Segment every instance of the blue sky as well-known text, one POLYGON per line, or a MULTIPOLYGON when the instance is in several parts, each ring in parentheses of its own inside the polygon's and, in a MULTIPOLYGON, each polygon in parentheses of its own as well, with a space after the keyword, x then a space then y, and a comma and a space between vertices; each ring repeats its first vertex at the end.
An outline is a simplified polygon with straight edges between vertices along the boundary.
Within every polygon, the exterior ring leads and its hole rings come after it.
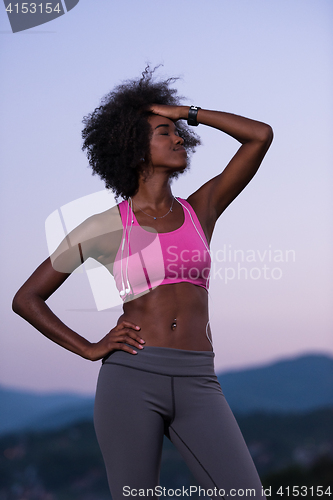
MULTIPOLYGON (((11 298, 25 279, 48 255, 44 226, 49 214, 72 201, 102 190, 103 183, 91 174, 81 147, 82 117, 94 109, 103 95, 123 80, 139 76, 148 60, 152 65, 163 64, 157 73, 161 76, 181 76, 177 88, 189 99, 184 103, 236 113, 269 123, 274 128, 274 141, 256 177, 218 221, 211 249, 215 257, 215 276, 211 283, 211 318, 217 369, 223 370, 261 364, 307 352, 333 353, 332 330, 332 135, 332 2, 328 0, 222 0, 167 2, 143 1, 81 0, 74 9, 54 21, 24 32, 12 34, 4 7, 0 8, 1 78, 1 220, 3 237, 1 247, 1 315, 2 319, 0 384, 39 390, 66 389, 89 393, 93 391, 99 366, 65 351, 44 338, 10 310, 11 298), (254 261, 240 262, 233 250, 257 256, 254 261), (230 259, 220 262, 223 250, 231 250, 230 259), (269 268, 264 278, 263 265, 269 268)), ((48 302, 67 324, 91 340, 98 339, 114 326, 120 309, 97 312, 93 294, 85 273, 76 273, 48 302)), ((198 130, 203 143, 193 158, 191 170, 172 185, 175 195, 185 197, 224 168, 237 149, 237 142, 219 132, 199 125, 198 130)))

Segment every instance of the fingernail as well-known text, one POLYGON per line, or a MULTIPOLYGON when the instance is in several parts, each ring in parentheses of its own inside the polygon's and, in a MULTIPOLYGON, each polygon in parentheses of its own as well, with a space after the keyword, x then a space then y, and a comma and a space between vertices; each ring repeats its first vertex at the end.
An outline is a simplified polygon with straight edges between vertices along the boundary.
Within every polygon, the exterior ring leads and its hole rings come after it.
POLYGON ((139 345, 139 348, 142 349, 143 349, 143 346, 139 345))
POLYGON ((133 350, 132 351, 133 354, 137 354, 137 351, 133 350))
POLYGON ((144 343, 146 342, 142 339, 140 339, 141 344, 142 343, 144 343))
POLYGON ((134 327, 138 330, 140 330, 140 327, 138 326, 134 327))

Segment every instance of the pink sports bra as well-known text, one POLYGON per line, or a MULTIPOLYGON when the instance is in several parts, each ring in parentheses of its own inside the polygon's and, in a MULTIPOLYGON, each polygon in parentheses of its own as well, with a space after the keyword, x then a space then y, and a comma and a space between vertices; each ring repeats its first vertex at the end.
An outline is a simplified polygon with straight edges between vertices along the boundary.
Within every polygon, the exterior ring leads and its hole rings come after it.
POLYGON ((126 300, 149 291, 158 286, 183 282, 187 282, 204 288, 208 290, 211 261, 208 243, 199 221, 191 205, 185 199, 175 198, 183 206, 184 214, 184 221, 181 227, 173 231, 165 233, 158 233, 149 231, 140 226, 127 199, 118 205, 123 226, 123 234, 121 244, 118 250, 114 264, 113 271, 116 284, 121 297, 126 300))

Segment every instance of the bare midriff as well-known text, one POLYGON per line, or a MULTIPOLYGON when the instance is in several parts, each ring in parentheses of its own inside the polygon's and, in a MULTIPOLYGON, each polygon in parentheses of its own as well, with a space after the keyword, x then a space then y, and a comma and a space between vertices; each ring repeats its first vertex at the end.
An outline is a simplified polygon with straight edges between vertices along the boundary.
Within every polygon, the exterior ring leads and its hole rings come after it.
MULTIPOLYGON (((183 282, 178 284, 162 285, 139 297, 124 304, 124 312, 118 320, 118 324, 124 320, 130 321, 141 327, 140 334, 145 341, 145 346, 154 346, 197 351, 212 351, 212 347, 206 335, 206 329, 208 321, 208 293, 204 288, 190 283, 183 282)), ((208 325, 207 332, 210 337, 210 330, 208 325)))

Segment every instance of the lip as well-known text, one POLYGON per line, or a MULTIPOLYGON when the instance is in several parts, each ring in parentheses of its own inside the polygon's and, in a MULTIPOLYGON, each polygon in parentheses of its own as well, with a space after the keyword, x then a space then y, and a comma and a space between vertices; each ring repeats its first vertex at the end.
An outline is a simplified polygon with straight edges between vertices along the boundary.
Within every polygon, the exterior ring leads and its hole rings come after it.
POLYGON ((186 151, 184 147, 182 146, 179 147, 173 150, 176 151, 185 152, 186 154, 186 151))

